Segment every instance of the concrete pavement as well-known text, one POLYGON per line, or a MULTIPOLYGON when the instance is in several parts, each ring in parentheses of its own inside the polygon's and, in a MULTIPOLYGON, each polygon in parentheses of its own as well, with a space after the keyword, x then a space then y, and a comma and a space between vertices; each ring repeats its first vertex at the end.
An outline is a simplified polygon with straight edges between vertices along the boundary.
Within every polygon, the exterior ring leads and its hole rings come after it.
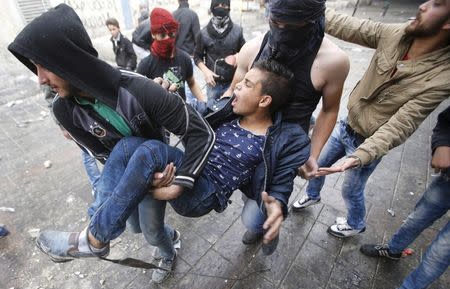
MULTIPOLYGON (((291 213, 283 225, 278 250, 270 257, 262 255, 260 245, 244 246, 240 239, 245 230, 239 217, 243 204, 239 192, 234 192, 232 204, 221 214, 213 213, 200 218, 183 218, 168 208, 166 221, 181 231, 182 245, 173 276, 161 285, 151 284, 151 271, 130 268, 95 260, 79 260, 58 264, 52 262, 34 246, 34 238, 40 229, 79 230, 87 225, 86 209, 92 198, 87 178, 81 163, 80 150, 74 143, 65 140, 49 115, 44 97, 40 94, 19 99, 0 106, 0 207, 14 207, 15 212, 0 212, 0 223, 5 223, 12 234, 0 240, 0 288, 112 288, 233 288, 326 288, 330 289, 345 288, 396 288, 407 274, 417 265, 426 247, 450 216, 449 213, 421 235, 411 247, 415 249, 415 254, 398 262, 368 258, 358 252, 359 247, 362 243, 387 241, 412 209, 431 179, 429 137, 438 112, 434 112, 405 144, 394 149, 385 157, 369 180, 366 190, 367 216, 368 229, 364 234, 345 240, 334 238, 326 233, 327 226, 333 223, 336 216, 345 216, 345 207, 340 195, 342 176, 338 174, 328 177, 322 195, 322 203, 300 213, 291 213), (43 167, 46 160, 51 160, 51 168, 43 167), (394 216, 387 212, 388 208, 395 212, 394 216)), ((143 237, 127 231, 112 243, 111 258, 131 257, 151 260, 152 250, 143 237)), ((345 106, 349 91, 361 76, 372 54, 371 50, 339 41, 338 45, 350 54, 351 70, 345 88, 341 113, 345 115, 345 106)), ((262 15, 255 13, 244 14, 244 24, 248 23, 247 40, 266 29, 262 15)), ((390 7, 386 21, 403 21, 414 14, 415 6, 390 7)), ((450 275, 448 270, 430 289, 449 289, 450 275)), ((306 182, 297 177, 291 203, 304 191, 306 182)), ((364 16, 378 17, 379 8, 361 7, 359 11, 364 16)))

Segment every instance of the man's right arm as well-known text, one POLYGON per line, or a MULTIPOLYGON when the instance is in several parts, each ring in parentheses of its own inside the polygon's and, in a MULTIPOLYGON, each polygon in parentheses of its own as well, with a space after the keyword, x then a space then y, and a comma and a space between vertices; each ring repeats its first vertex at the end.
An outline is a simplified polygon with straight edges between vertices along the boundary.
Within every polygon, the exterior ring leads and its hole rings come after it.
POLYGON ((205 53, 205 47, 203 41, 202 33, 201 31, 197 34, 196 38, 196 42, 194 52, 194 62, 197 66, 202 72, 206 83, 211 86, 215 86, 215 82, 214 77, 218 77, 218 75, 214 74, 214 72, 209 69, 204 62, 205 53))
POLYGON ((236 84, 243 80, 246 73, 247 73, 257 54, 261 45, 263 37, 257 37, 244 44, 241 49, 237 55, 236 62, 237 67, 236 68, 233 79, 229 87, 222 96, 223 97, 232 95, 236 84))
POLYGON ((399 25, 390 25, 372 21, 367 19, 361 19, 342 14, 337 13, 332 9, 326 9, 326 15, 325 32, 342 40, 350 42, 374 49, 377 47, 382 34, 389 31, 399 25))

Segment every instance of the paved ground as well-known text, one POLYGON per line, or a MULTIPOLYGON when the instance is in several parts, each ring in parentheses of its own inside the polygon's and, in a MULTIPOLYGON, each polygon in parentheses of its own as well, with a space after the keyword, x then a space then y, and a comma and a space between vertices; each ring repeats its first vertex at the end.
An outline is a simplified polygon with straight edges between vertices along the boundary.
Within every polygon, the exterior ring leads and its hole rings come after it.
MULTIPOLYGON (((64 139, 50 117, 42 95, 36 95, 0 106, 0 207, 14 207, 15 212, 0 212, 0 222, 6 224, 11 234, 0 241, 0 288, 175 288, 330 288, 395 288, 418 263, 426 247, 449 217, 449 213, 419 237, 413 245, 415 254, 398 262, 367 258, 358 252, 359 246, 366 242, 380 242, 389 238, 409 213, 431 179, 429 167, 429 138, 437 113, 433 113, 405 144, 391 151, 383 160, 369 181, 366 191, 368 229, 365 234, 346 240, 335 239, 326 233, 327 226, 334 222, 335 217, 344 215, 345 208, 340 196, 342 175, 335 175, 328 178, 323 191, 322 204, 300 213, 291 213, 283 225, 278 250, 270 257, 262 256, 260 245, 246 246, 240 242, 244 229, 239 217, 242 206, 239 192, 234 193, 233 202, 225 212, 194 219, 180 217, 168 208, 167 221, 182 232, 182 246, 173 276, 160 286, 151 283, 151 271, 132 269, 96 260, 78 260, 61 264, 53 263, 35 248, 34 239, 39 229, 79 230, 87 224, 86 209, 92 197, 81 162, 79 149, 72 143, 64 139), (50 159, 52 166, 46 169, 43 163, 50 159), (388 213, 389 208, 395 212, 394 216, 388 213)), ((152 249, 141 236, 126 232, 112 244, 112 257, 118 258, 127 256, 151 260, 152 249)), ((370 50, 345 43, 337 42, 351 56, 352 66, 343 99, 344 109, 349 90, 360 77, 372 55, 370 50)), ((385 19, 402 21, 414 14, 414 6, 393 6, 385 19)), ((249 23, 255 32, 265 29, 260 14, 245 15, 244 23, 249 23)), ((448 270, 431 288, 436 289, 450 288, 450 275, 448 270)), ((380 7, 361 7, 357 15, 378 17, 380 7)), ((291 202, 304 190, 305 182, 297 178, 291 202)))

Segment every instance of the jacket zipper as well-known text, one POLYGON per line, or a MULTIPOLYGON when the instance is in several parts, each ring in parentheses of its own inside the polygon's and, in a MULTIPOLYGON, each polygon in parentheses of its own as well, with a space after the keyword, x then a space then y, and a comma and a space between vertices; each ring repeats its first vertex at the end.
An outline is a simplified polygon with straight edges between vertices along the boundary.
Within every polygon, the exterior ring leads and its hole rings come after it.
MULTIPOLYGON (((265 150, 267 142, 269 138, 270 131, 270 127, 267 133, 265 141, 263 147, 263 158, 265 169, 264 180, 264 184, 263 189, 260 193, 262 194, 262 192, 266 191, 267 183, 268 168, 265 154, 265 150)), ((264 203, 263 200, 260 205, 260 210, 263 211, 263 207, 264 203)))

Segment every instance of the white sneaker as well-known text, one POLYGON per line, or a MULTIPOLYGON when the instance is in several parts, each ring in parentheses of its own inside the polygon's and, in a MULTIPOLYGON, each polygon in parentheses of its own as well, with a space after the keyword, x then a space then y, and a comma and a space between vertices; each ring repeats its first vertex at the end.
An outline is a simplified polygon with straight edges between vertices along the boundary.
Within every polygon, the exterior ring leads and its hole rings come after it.
POLYGON ((347 223, 347 219, 344 217, 337 217, 335 221, 335 224, 345 224, 347 223))
POLYGON ((339 217, 336 220, 336 224, 335 224, 331 226, 327 229, 327 232, 332 235, 339 238, 345 238, 353 236, 364 232, 366 228, 365 227, 361 229, 357 230, 358 229, 353 229, 347 222, 345 218, 339 217))
POLYGON ((309 198, 309 196, 305 195, 303 195, 300 199, 293 203, 292 207, 293 211, 299 211, 310 206, 320 203, 320 198, 316 200, 314 199, 309 198))

